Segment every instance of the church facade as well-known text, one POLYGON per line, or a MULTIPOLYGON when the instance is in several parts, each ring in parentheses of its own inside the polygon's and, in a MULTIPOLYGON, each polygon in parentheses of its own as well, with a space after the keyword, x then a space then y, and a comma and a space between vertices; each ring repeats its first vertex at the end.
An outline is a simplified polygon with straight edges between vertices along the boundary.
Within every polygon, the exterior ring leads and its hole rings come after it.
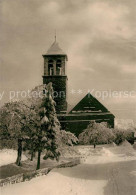
POLYGON ((43 55, 44 61, 44 67, 43 84, 47 84, 51 81, 53 86, 54 92, 54 99, 56 103, 56 110, 58 118, 61 124, 61 128, 67 131, 69 131, 73 133, 77 136, 85 129, 90 122, 90 121, 94 121, 94 120, 99 123, 102 122, 106 122, 109 127, 113 128, 114 126, 114 115, 103 105, 93 96, 90 93, 85 96, 70 112, 68 112, 67 93, 67 79, 68 81, 66 69, 67 71, 67 64, 68 58, 66 53, 60 48, 59 44, 55 41, 48 50, 46 54, 43 55))

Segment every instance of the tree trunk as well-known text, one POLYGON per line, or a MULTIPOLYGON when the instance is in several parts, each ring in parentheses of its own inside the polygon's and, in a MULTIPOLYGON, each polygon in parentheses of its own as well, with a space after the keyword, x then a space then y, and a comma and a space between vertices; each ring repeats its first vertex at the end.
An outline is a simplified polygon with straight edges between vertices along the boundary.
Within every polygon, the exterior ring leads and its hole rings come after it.
POLYGON ((31 152, 31 161, 33 161, 34 153, 33 149, 31 152))
POLYGON ((35 156, 35 152, 34 147, 33 140, 31 140, 31 161, 33 161, 33 157, 35 156))
POLYGON ((41 154, 41 150, 39 150, 38 153, 37 166, 36 170, 40 169, 40 160, 41 154))
POLYGON ((96 144, 94 144, 94 148, 96 148, 96 144))
POLYGON ((32 149, 31 154, 31 161, 33 161, 33 159, 35 156, 35 150, 32 149))
POLYGON ((18 151, 16 163, 18 166, 21 166, 21 162, 22 152, 22 140, 20 139, 18 139, 18 151))

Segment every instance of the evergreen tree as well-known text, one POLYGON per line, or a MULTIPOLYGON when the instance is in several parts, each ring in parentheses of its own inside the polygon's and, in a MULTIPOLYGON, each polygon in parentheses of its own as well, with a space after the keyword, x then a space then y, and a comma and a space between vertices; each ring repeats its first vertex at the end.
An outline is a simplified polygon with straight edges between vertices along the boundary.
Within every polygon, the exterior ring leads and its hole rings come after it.
POLYGON ((55 101, 54 101, 52 96, 53 92, 52 84, 50 83, 46 86, 45 93, 45 97, 43 97, 41 106, 39 109, 39 114, 41 121, 41 128, 38 128, 37 135, 37 148, 38 152, 37 169, 41 168, 40 167, 40 161, 41 153, 45 148, 45 152, 44 159, 51 158, 49 159, 54 159, 54 157, 57 161, 60 154, 58 150, 58 148, 57 137, 60 132, 60 124, 57 118, 55 107, 55 101))
POLYGON ((45 159, 49 158, 58 160, 58 158, 60 154, 58 148, 58 138, 60 135, 60 124, 57 118, 55 107, 55 102, 53 99, 53 90, 51 82, 47 85, 42 85, 35 88, 31 91, 31 97, 26 100, 25 104, 31 109, 30 113, 28 117, 29 118, 27 123, 26 124, 26 128, 28 131, 27 135, 29 139, 26 145, 26 149, 30 150, 31 156, 31 161, 33 158, 33 154, 38 151, 37 168, 38 170, 40 167, 41 153, 43 152, 45 153, 44 158, 45 159), (32 95, 34 93, 32 92, 37 92, 37 97, 32 95), (40 93, 43 91, 45 93, 40 93))
POLYGON ((31 160, 33 160, 33 156, 35 152, 38 152, 37 169, 39 169, 40 165, 41 153, 44 152, 44 159, 51 158, 49 159, 54 159, 58 160, 60 155, 59 149, 59 145, 62 140, 60 137, 66 138, 65 142, 70 146, 72 142, 76 140, 71 133, 66 133, 60 131, 60 124, 57 118, 55 107, 55 102, 52 95, 53 91, 52 85, 50 82, 47 86, 43 85, 37 87, 31 91, 30 97, 21 101, 8 103, 3 106, 0 110, 0 129, 1 129, 0 133, 2 137, 13 139, 17 140, 18 144, 18 153, 17 157, 16 164, 20 166, 21 162, 22 150, 25 142, 25 149, 30 150, 31 156, 31 160), (37 96, 33 96, 33 92, 36 92, 37 96))

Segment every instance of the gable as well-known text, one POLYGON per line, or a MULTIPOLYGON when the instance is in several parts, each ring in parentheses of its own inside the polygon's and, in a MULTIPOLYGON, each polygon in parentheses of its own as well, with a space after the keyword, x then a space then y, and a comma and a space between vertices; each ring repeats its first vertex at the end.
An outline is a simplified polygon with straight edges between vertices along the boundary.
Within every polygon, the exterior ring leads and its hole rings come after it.
POLYGON ((96 98, 89 93, 73 108, 69 113, 69 114, 80 113, 98 113, 109 112, 107 108, 102 105, 96 98))

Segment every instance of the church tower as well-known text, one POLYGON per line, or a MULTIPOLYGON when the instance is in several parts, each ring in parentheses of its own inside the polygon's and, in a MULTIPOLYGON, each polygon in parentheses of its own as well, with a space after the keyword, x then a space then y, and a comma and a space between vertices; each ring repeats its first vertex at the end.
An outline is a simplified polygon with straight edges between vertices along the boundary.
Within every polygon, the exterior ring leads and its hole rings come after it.
POLYGON ((67 75, 66 71, 67 67, 67 60, 68 62, 67 54, 61 49, 59 45, 56 41, 56 37, 55 35, 55 40, 54 42, 48 50, 46 54, 43 55, 44 61, 44 67, 43 84, 47 84, 51 81, 53 86, 54 92, 54 99, 56 103, 56 109, 58 120, 59 120, 61 125, 61 129, 72 132, 73 133, 77 136, 85 129, 86 129, 90 121, 94 121, 98 123, 105 122, 109 127, 114 128, 114 120, 115 116, 104 106, 92 95, 88 94, 79 102, 75 106, 70 112, 67 112, 67 75))
POLYGON ((44 56, 43 54, 44 62, 44 71, 43 80, 43 84, 47 84, 50 82, 52 82, 53 87, 54 91, 54 99, 56 103, 56 111, 58 114, 67 112, 67 80, 66 67, 66 63, 68 59, 66 53, 63 52, 59 45, 56 41, 56 36, 54 42, 48 50, 46 54, 44 56))

